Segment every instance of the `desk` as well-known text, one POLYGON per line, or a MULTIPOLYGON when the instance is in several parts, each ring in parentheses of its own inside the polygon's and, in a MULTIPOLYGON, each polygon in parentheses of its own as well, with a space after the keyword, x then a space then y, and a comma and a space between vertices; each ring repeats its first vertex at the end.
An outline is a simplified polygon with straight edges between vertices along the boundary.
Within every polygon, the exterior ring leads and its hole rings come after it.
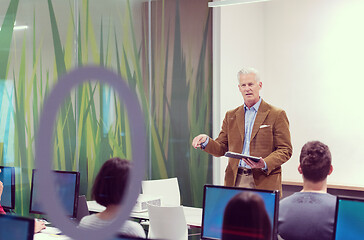
POLYGON ((46 229, 43 229, 41 232, 34 234, 34 240, 47 240, 45 239, 54 240, 52 239, 61 240, 68 240, 72 239, 65 235, 62 235, 60 230, 58 228, 49 226, 46 226, 46 229))
MULTIPOLYGON (((184 213, 186 218, 187 225, 191 226, 192 227, 201 227, 202 219, 202 208, 198 208, 192 207, 183 206, 184 213)), ((97 201, 87 201, 87 204, 89 211, 94 212, 100 212, 105 210, 105 207, 100 205, 95 202, 97 201)), ((149 220, 149 216, 147 211, 143 212, 131 212, 130 217, 135 218, 147 220, 149 220)))
POLYGON ((72 240, 72 239, 65 235, 56 235, 44 233, 36 233, 35 235, 34 233, 34 238, 32 239, 37 240, 54 240, 52 239, 57 240, 72 240))

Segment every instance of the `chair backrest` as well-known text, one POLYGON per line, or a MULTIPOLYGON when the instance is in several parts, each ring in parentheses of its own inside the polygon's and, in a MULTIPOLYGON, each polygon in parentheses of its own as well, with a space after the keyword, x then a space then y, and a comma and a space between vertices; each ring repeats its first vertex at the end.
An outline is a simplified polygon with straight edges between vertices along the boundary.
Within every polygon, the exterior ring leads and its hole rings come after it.
POLYGON ((150 224, 149 227, 148 238, 156 238, 170 240, 168 239, 179 240, 188 240, 188 230, 183 208, 182 206, 170 207, 161 207, 150 205, 148 205, 149 220, 150 224))
POLYGON ((88 211, 87 201, 85 195, 82 195, 78 196, 78 205, 76 218, 77 222, 80 222, 83 217, 89 215, 89 209, 88 211))
POLYGON ((180 200, 180 192, 177 178, 167 178, 169 179, 149 180, 142 181, 142 190, 143 194, 157 195, 161 197, 162 197, 161 205, 164 206, 179 206, 181 205, 180 200))

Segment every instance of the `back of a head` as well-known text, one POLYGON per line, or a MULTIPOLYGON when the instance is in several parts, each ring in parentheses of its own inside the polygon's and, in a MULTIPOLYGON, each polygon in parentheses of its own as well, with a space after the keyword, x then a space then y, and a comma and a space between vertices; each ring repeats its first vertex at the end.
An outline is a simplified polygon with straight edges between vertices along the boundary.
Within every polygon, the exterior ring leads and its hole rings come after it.
POLYGON ((222 240, 238 240, 267 239, 271 239, 271 224, 265 206, 264 202, 260 196, 254 193, 248 192, 242 192, 233 197, 228 203, 225 209, 223 221, 222 236, 222 240))
POLYGON ((104 206, 120 204, 127 186, 129 175, 130 163, 128 160, 117 158, 113 158, 108 160, 104 163, 95 179, 94 184, 92 190, 92 198, 96 200, 97 203, 104 206))
POLYGON ((317 182, 325 180, 330 171, 331 165, 331 154, 328 146, 318 141, 312 141, 305 144, 302 148, 300 156, 300 166, 302 170, 303 177, 307 180, 314 182, 317 182))

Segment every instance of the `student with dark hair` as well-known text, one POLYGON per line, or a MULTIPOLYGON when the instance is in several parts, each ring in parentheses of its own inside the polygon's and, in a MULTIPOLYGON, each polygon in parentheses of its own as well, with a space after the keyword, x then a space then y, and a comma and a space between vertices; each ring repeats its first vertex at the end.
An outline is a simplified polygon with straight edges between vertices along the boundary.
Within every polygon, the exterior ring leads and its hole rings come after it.
POLYGON ((280 201, 279 214, 278 232, 281 237, 286 240, 293 240, 308 239, 313 240, 318 239, 323 240, 332 238, 333 232, 335 213, 336 197, 327 193, 327 176, 331 174, 333 170, 331 163, 331 154, 328 146, 318 141, 313 141, 305 144, 301 150, 300 159, 300 164, 298 168, 299 173, 303 175, 303 187, 302 191, 293 194, 280 201))
POLYGON ((267 240, 271 239, 271 224, 265 206, 264 202, 260 196, 254 193, 248 192, 242 192, 233 197, 228 203, 225 209, 223 221, 222 236, 222 240, 251 240, 256 239, 267 240))
MULTIPOLYGON (((113 221, 121 206, 121 201, 128 185, 129 176, 130 162, 126 160, 118 158, 112 158, 104 163, 95 179, 92 191, 92 198, 99 204, 106 207, 105 211, 87 216, 81 219, 79 226, 82 228, 100 228, 107 225, 113 221)), ((140 224, 133 221, 127 220, 121 228, 120 232, 127 235, 146 238, 144 230, 140 224)))

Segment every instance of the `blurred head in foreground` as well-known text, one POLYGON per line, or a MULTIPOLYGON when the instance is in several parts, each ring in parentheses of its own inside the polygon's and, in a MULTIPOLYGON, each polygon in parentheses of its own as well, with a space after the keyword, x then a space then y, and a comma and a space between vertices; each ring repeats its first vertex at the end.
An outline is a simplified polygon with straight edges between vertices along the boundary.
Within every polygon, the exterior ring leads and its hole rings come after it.
POLYGON ((233 197, 228 203, 225 209, 223 221, 222 238, 224 240, 238 240, 267 239, 271 239, 271 224, 266 210, 264 202, 260 196, 254 193, 250 192, 242 192, 233 197))

